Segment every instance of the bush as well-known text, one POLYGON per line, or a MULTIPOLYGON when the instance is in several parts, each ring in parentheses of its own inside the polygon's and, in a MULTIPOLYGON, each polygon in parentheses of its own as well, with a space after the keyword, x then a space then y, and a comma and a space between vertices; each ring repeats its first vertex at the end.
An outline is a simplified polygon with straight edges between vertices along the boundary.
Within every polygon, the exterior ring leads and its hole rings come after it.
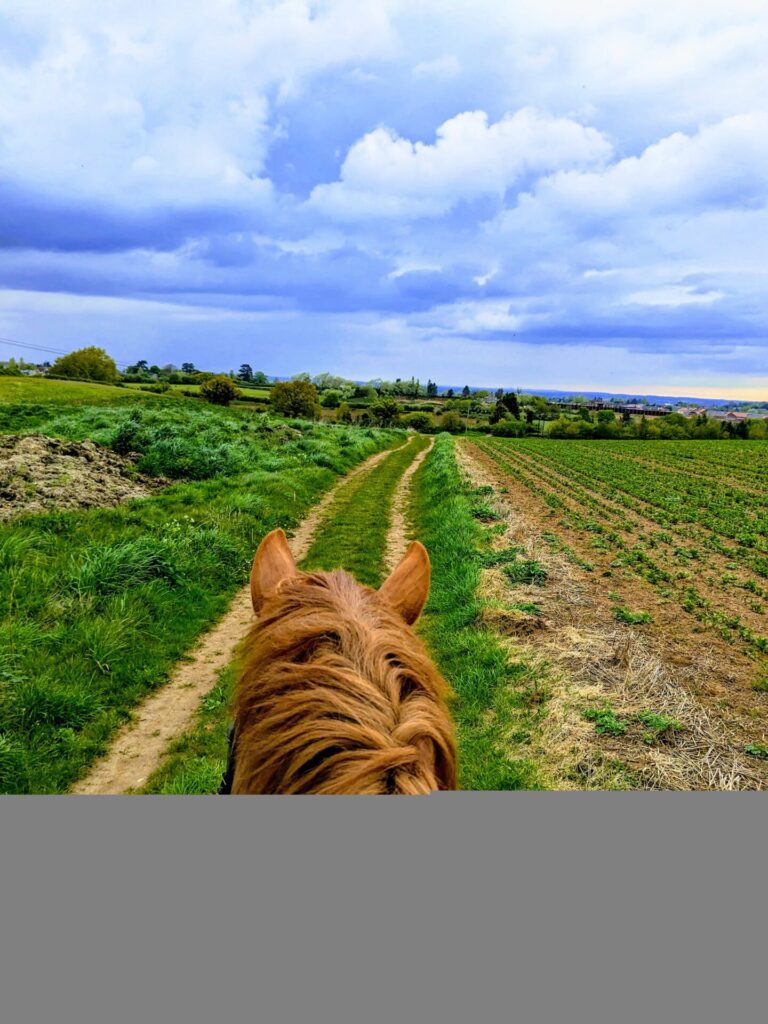
POLYGON ((200 395, 208 402, 215 405, 228 406, 230 402, 240 396, 240 391, 231 379, 224 375, 215 375, 204 380, 200 387, 200 395))
POLYGON ((502 437, 519 437, 526 435, 526 424, 520 420, 514 419, 500 419, 495 424, 490 431, 493 436, 502 437))
POLYGON ((118 372, 114 360, 101 348, 90 346, 70 353, 57 359, 51 370, 51 374, 68 379, 92 380, 107 383, 115 383, 118 379, 118 372))
POLYGON ((350 405, 344 402, 339 405, 336 417, 337 422, 342 423, 349 423, 354 422, 350 405))
POLYGON ((452 433, 456 433, 462 431, 464 427, 462 419, 457 412, 451 410, 443 413, 441 420, 441 426, 442 430, 452 433))
POLYGON ((317 387, 310 382, 302 380, 292 380, 294 381, 278 382, 273 386, 270 397, 272 409, 277 413, 287 417, 313 419, 316 415, 316 410, 319 404, 317 387))
POLYGON ((334 409, 339 407, 341 403, 341 393, 337 390, 327 390, 322 395, 320 399, 320 405, 324 408, 334 409))
POLYGON ((371 405, 370 410, 371 416, 383 426, 389 426, 397 423, 400 410, 399 404, 393 398, 381 398, 371 405))
POLYGON ((409 413, 401 418, 401 424, 419 432, 432 432, 435 428, 435 422, 433 416, 427 412, 420 411, 409 413))

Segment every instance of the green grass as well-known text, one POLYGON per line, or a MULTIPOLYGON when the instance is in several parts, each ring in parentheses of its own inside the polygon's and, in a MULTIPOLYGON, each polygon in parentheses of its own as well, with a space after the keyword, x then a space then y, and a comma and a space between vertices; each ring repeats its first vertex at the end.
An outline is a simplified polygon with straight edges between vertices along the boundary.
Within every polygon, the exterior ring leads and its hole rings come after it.
POLYGON ((368 473, 352 479, 341 488, 302 564, 302 568, 329 570, 343 567, 360 582, 377 588, 383 580, 385 547, 390 518, 383 512, 388 506, 395 488, 403 473, 418 453, 428 446, 429 440, 417 434, 404 446, 391 454, 368 473))
POLYGON ((478 495, 463 480, 455 458, 453 438, 443 433, 414 477, 413 515, 416 535, 428 548, 432 564, 432 588, 419 628, 444 676, 452 683, 456 696, 451 708, 457 725, 460 759, 460 786, 472 790, 543 789, 539 769, 526 749, 534 737, 543 709, 544 694, 528 664, 509 660, 496 635, 481 623, 482 604, 477 592, 484 563, 488 561, 488 534, 475 516, 478 495))
POLYGON ((614 618, 618 621, 628 625, 648 624, 653 621, 652 615, 646 611, 633 612, 624 606, 616 606, 614 609, 614 618))
MULTIPOLYGON (((106 403, 134 398, 137 394, 127 395, 127 389, 103 384, 74 381, 47 379, 43 377, 24 377, 0 376, 0 402, 57 402, 71 404, 81 404, 106 403)), ((142 397, 145 393, 138 392, 142 397)))
MULTIPOLYGON (((404 470, 428 442, 417 436, 405 447, 394 451, 369 472, 359 475, 341 487, 327 515, 321 523, 314 543, 302 563, 303 568, 345 568, 363 582, 377 587, 381 582, 389 517, 383 513, 404 470)), ((157 771, 149 779, 143 791, 149 793, 215 793, 227 761, 227 734, 233 690, 238 671, 237 663, 232 663, 222 672, 218 684, 205 699, 194 723, 173 745, 157 771)))
POLYGON ((263 534, 276 527, 293 528, 340 473, 381 448, 400 442, 399 432, 319 427, 310 423, 286 425, 215 409, 175 403, 160 410, 124 407, 58 411, 46 426, 61 436, 88 436, 116 447, 130 429, 130 449, 142 451, 146 469, 177 477, 179 468, 202 479, 182 481, 151 496, 115 508, 31 515, 0 525, 0 792, 62 792, 86 770, 139 699, 166 681, 175 663, 225 610, 236 588, 246 581, 252 555, 263 534))

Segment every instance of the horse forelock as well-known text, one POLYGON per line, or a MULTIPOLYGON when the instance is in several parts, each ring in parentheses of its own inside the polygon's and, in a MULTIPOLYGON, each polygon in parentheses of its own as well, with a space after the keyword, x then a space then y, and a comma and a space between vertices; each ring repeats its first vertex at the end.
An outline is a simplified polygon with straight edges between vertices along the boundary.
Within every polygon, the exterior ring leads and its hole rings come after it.
POLYGON ((238 725, 238 751, 233 792, 419 793, 456 788, 455 739, 446 700, 451 692, 416 635, 376 592, 341 571, 297 574, 266 600, 246 642, 244 666, 236 692, 235 714, 238 725))

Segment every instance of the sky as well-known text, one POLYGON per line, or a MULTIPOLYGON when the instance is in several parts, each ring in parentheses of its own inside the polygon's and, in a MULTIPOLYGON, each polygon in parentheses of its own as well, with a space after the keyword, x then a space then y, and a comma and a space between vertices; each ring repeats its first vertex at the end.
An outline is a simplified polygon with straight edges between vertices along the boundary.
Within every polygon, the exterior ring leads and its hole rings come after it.
MULTIPOLYGON (((0 337, 63 350, 97 343, 123 364, 141 359, 228 371, 245 362, 272 375, 329 371, 356 379, 430 377, 440 383, 768 399, 768 4, 763 0, 614 0, 610 3, 566 0, 330 0, 320 3, 140 0, 0 0, 0 337)), ((23 353, 0 342, 0 359, 23 353)))

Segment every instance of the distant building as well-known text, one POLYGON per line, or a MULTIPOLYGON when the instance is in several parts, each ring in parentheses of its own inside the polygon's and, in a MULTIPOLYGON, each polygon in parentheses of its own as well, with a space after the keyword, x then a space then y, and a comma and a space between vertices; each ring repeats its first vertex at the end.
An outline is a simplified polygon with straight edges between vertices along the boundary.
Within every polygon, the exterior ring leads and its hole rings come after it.
POLYGON ((710 417, 713 419, 726 422, 740 422, 748 420, 750 418, 749 414, 739 412, 718 410, 710 413, 710 417))

